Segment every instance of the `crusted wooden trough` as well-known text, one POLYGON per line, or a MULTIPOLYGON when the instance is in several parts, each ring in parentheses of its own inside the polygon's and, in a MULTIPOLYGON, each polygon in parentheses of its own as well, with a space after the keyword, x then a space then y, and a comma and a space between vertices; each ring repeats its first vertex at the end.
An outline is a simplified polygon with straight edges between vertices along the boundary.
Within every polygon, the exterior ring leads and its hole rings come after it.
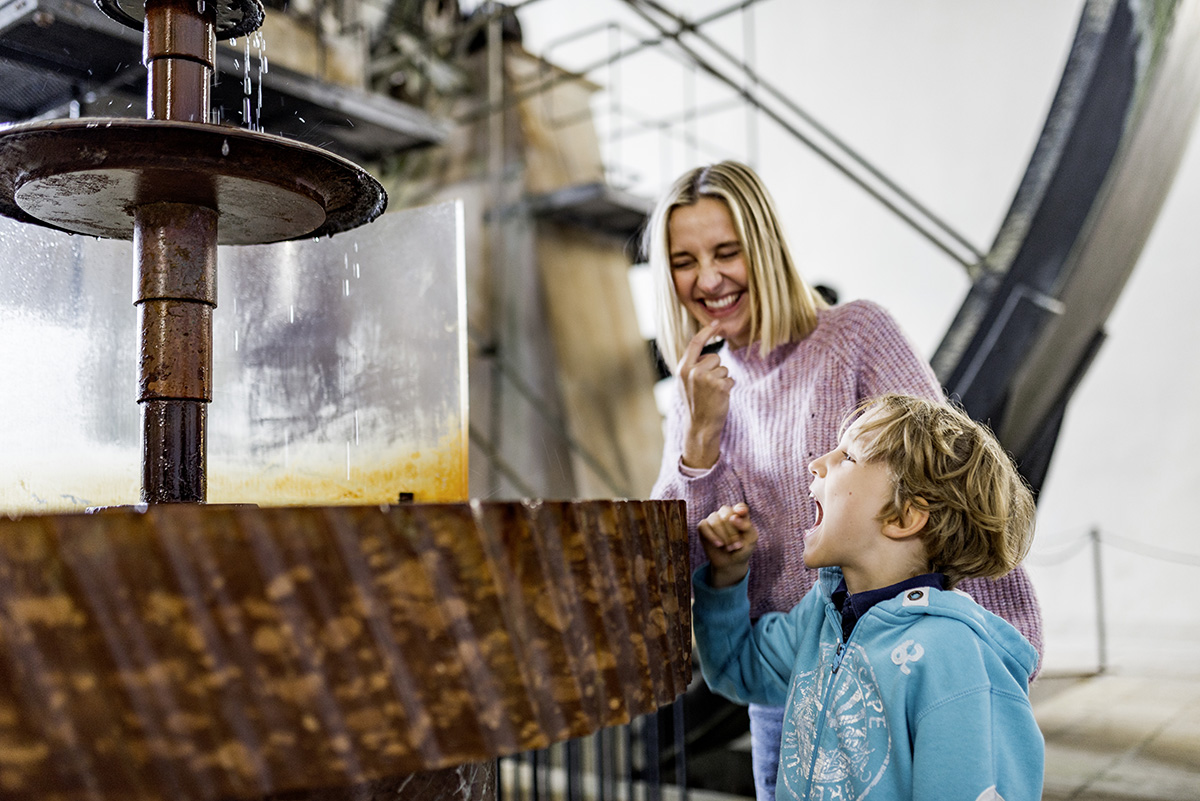
POLYGON ((7 799, 235 799, 268 797, 371 797, 370 787, 394 787, 407 775, 477 762, 586 734, 653 710, 682 694, 691 676, 689 592, 683 503, 672 501, 421 504, 386 507, 267 508, 170 504, 97 513, 0 519, 0 797, 7 799))

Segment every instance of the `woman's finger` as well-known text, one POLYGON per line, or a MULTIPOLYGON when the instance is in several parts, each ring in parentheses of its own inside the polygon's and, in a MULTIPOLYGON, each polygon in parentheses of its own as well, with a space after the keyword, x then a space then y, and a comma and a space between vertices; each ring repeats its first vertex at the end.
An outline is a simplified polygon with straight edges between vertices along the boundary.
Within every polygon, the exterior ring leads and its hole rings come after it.
POLYGON ((720 323, 714 320, 699 330, 689 342, 677 367, 677 374, 683 374, 684 371, 697 363, 702 355, 703 348, 719 329, 720 323))

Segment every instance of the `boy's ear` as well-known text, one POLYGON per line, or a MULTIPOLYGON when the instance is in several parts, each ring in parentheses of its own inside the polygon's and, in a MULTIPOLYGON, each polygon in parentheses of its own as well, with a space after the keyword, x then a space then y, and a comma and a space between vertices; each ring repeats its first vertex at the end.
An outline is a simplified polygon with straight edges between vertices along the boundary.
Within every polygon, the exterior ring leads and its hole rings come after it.
POLYGON ((924 499, 917 498, 921 502, 921 506, 911 501, 906 502, 899 515, 884 523, 881 533, 892 539, 904 539, 918 534, 923 530, 929 519, 929 511, 923 507, 924 499))

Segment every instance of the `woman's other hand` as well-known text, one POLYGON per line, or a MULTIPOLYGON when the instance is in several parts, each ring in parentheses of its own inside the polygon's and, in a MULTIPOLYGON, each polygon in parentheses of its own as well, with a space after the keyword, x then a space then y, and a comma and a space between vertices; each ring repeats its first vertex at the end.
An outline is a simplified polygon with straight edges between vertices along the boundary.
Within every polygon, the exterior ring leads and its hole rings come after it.
POLYGON ((701 470, 711 468, 719 457, 721 436, 729 409, 730 392, 735 382, 715 353, 703 354, 703 347, 720 330, 720 322, 712 321, 698 331, 689 343, 676 370, 688 408, 690 417, 683 448, 683 465, 701 470))

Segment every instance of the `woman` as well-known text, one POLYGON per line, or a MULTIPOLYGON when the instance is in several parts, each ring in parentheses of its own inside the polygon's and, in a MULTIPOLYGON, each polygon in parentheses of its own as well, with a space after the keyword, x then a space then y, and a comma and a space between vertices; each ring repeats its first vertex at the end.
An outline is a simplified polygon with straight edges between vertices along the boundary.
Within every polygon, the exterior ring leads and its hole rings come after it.
MULTIPOLYGON (((747 503, 761 539, 752 560, 749 590, 752 616, 791 609, 808 591, 816 576, 803 562, 803 532, 815 524, 807 464, 836 446, 840 420, 863 399, 890 391, 940 400, 944 397, 931 367, 917 353, 891 316, 878 305, 862 299, 831 308, 802 278, 792 258, 771 198, 758 176, 746 165, 728 161, 693 170, 680 177, 657 205, 646 230, 645 247, 655 282, 659 349, 678 378, 681 391, 667 417, 663 463, 651 497, 687 500, 693 568, 706 561, 697 534, 697 523, 720 506, 747 503), (718 350, 704 347, 715 338, 725 340, 718 350)), ((966 581, 960 586, 982 605, 1010 621, 1042 653, 1041 616, 1032 585, 1022 567, 1002 579, 966 581)), ((759 801, 774 801, 782 708, 750 705, 750 715, 756 791, 759 801)))

